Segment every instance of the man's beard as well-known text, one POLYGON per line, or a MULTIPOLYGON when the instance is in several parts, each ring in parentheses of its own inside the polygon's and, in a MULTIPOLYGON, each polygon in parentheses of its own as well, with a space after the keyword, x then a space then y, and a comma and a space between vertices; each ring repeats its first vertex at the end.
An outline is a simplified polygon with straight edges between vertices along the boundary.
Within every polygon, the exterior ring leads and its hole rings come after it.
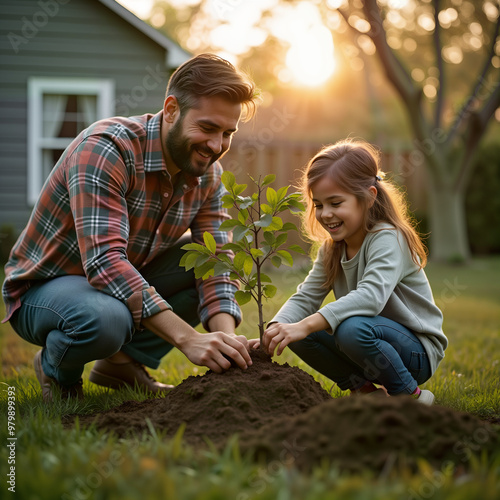
POLYGON ((193 176, 199 177, 203 175, 211 165, 221 157, 222 153, 213 155, 211 151, 204 148, 197 148, 205 154, 212 154, 211 159, 207 158, 207 163, 199 167, 192 163, 191 156, 195 152, 195 148, 190 143, 189 139, 183 135, 183 117, 180 117, 167 134, 165 145, 170 157, 179 170, 193 176))

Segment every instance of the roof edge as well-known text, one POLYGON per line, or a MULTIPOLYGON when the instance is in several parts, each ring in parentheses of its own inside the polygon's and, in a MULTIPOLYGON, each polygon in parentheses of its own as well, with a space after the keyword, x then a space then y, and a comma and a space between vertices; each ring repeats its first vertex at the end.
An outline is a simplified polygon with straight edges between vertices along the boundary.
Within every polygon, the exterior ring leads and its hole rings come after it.
POLYGON ((177 43, 145 22, 115 0, 98 0, 103 4, 130 24, 147 36, 167 51, 165 60, 168 67, 173 69, 179 66, 193 56, 186 51, 177 43))

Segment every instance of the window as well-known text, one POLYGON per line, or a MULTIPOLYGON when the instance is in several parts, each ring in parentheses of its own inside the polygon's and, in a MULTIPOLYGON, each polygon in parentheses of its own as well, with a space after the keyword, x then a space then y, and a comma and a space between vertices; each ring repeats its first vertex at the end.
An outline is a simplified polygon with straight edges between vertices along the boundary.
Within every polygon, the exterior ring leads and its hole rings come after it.
POLYGON ((97 120, 114 115, 114 84, 112 80, 101 79, 45 78, 31 78, 28 83, 28 202, 31 206, 35 203, 44 182, 53 167, 65 149, 80 132, 97 120))

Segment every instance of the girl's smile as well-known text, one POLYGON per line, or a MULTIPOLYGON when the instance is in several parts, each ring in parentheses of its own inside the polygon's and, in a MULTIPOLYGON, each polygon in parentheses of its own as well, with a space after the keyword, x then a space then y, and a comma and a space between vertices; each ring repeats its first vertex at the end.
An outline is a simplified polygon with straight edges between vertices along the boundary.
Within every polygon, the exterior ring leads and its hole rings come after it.
POLYGON ((327 224, 327 230, 329 230, 329 232, 334 233, 338 231, 342 225, 343 224, 342 222, 338 222, 338 223, 331 224, 327 224))

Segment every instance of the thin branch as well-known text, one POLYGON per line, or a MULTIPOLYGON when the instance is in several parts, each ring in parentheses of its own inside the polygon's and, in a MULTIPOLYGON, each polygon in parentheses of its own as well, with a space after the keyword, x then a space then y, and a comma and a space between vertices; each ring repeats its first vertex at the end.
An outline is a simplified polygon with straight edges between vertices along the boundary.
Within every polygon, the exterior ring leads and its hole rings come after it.
POLYGON ((437 100, 435 110, 435 120, 434 118, 435 129, 440 128, 443 107, 444 95, 444 68, 442 54, 442 49, 440 27, 439 20, 440 0, 434 0, 434 17, 435 27, 433 36, 436 55, 436 62, 439 74, 439 87, 437 90, 437 100))
MULTIPOLYGON (((409 82, 407 83, 413 83, 409 75, 407 70, 397 55, 392 51, 391 52, 392 56, 394 60, 397 65, 401 69, 403 77, 409 82)), ((343 9, 339 8, 337 10, 341 15, 346 23, 353 32, 359 35, 365 35, 367 34, 360 31, 349 23, 348 19, 348 15, 343 9)), ((359 45, 355 39, 358 49, 359 45)), ((380 22, 379 27, 382 22, 380 18, 380 22)))
POLYGON ((417 102, 416 97, 417 93, 412 80, 409 74, 395 54, 388 45, 379 9, 376 0, 365 0, 364 5, 364 9, 365 15, 371 26, 370 37, 373 41, 375 45, 384 68, 388 77, 403 99, 409 106, 415 106, 417 102))
POLYGON ((349 23, 348 18, 349 17, 347 13, 342 9, 341 8, 337 8, 337 10, 341 15, 346 23, 352 31, 353 31, 359 35, 361 35, 365 34, 360 31, 349 23))
POLYGON ((491 61, 495 54, 495 47, 500 27, 500 16, 498 17, 494 32, 492 36, 489 52, 482 70, 467 100, 460 111, 448 134, 447 142, 452 142, 455 138, 462 123, 466 118, 467 116, 471 117, 470 109, 479 91, 484 84, 486 75, 491 67, 491 61))
POLYGON ((379 9, 376 0, 364 0, 364 7, 365 15, 372 27, 370 36, 376 47, 379 59, 384 67, 387 77, 400 95, 406 106, 407 110, 414 133, 417 140, 416 145, 426 157, 431 170, 443 175, 444 163, 438 158, 439 152, 431 154, 419 145, 425 143, 429 136, 429 125, 424 115, 424 111, 422 105, 422 89, 415 85, 408 71, 399 60, 395 53, 388 45, 379 9))
POLYGON ((486 127, 486 125, 493 115, 495 113, 496 109, 500 107, 500 82, 496 82, 496 86, 493 90, 482 109, 479 113, 480 120, 483 126, 486 127))

